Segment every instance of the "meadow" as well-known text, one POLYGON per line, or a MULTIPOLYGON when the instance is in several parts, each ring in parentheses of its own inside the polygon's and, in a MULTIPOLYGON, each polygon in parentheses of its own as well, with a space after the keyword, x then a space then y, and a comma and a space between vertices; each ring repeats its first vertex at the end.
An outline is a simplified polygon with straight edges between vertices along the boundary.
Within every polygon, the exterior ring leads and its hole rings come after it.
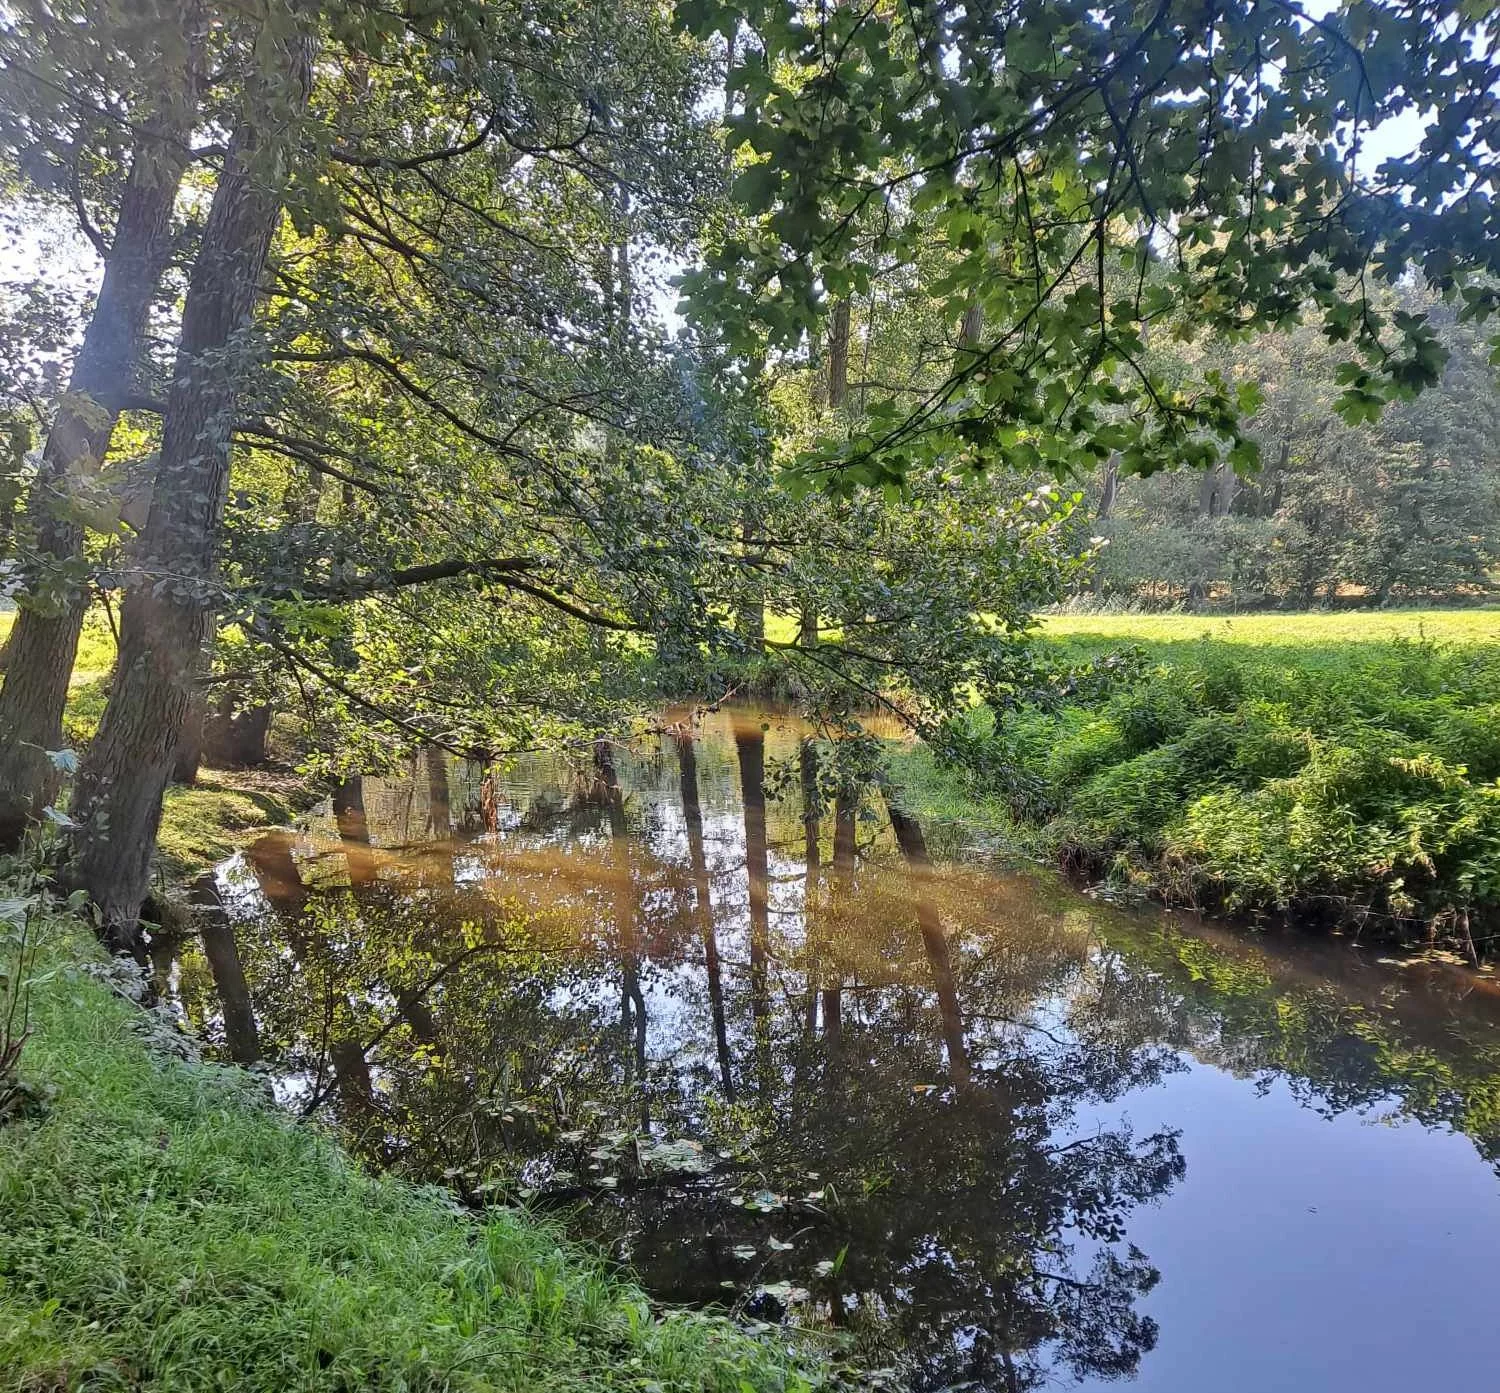
POLYGON ((1412 609, 1250 613, 1230 615, 1204 615, 1188 613, 1055 613, 1042 617, 1042 632, 1047 638, 1091 645, 1106 643, 1177 643, 1205 639, 1241 645, 1317 645, 1388 642, 1393 639, 1425 639, 1443 643, 1500 643, 1500 607, 1463 609, 1412 609))

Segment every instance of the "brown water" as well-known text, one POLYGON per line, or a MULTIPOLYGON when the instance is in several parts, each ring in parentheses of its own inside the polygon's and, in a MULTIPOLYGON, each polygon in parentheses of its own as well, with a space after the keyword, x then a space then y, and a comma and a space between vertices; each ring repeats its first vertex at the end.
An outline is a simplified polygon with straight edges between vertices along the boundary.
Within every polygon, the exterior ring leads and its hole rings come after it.
POLYGON ((586 768, 534 757, 492 776, 430 757, 405 777, 355 782, 298 833, 269 836, 218 874, 228 919, 159 961, 187 1015, 234 1059, 265 1061, 286 1104, 327 1118, 376 1165, 449 1185, 474 1202, 526 1200, 611 1247, 658 1297, 827 1329, 857 1363, 911 1389, 1015 1389, 1124 1380, 1173 1393, 1500 1388, 1491 1334, 1500 1280, 1500 996, 1491 982, 1439 963, 1389 963, 1347 944, 1241 934, 1165 913, 1115 910, 1039 876, 992 865, 955 830, 895 820, 878 795, 839 803, 818 752, 790 720, 747 711, 712 715, 693 739, 658 736, 586 768))

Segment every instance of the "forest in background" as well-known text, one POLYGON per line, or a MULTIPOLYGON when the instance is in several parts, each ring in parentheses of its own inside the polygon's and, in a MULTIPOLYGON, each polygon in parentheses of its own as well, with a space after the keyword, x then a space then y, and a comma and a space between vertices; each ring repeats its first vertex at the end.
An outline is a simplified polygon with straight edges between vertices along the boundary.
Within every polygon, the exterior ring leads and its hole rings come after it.
MULTIPOLYGON (((1418 399, 1394 405, 1376 422, 1346 423, 1336 414, 1337 358, 1321 335, 1305 327, 1220 350, 1236 373, 1257 381, 1266 396, 1250 425, 1260 445, 1261 468, 1243 477, 1221 467, 1195 478, 1172 472, 1123 481, 1108 463, 1088 484, 1086 512, 1103 543, 1089 581, 1075 596, 1153 608, 1296 609, 1481 602, 1495 593, 1500 552, 1500 395, 1487 343, 1439 307, 1433 321, 1450 357, 1439 383, 1418 399)), ((1422 298, 1408 287, 1397 298, 1408 309, 1418 309, 1422 298)))

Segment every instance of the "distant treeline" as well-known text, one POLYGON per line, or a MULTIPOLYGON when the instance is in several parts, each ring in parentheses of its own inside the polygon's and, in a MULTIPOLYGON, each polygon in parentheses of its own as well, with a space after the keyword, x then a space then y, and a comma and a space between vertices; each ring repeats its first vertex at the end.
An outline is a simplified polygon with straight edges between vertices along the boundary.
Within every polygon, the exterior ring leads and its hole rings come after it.
POLYGON ((1424 601, 1459 603, 1494 594, 1500 573, 1500 381, 1481 332, 1457 322, 1451 309, 1406 292, 1391 307, 1429 311, 1450 356, 1441 386, 1409 402, 1397 402, 1376 423, 1348 426, 1332 409, 1341 388, 1335 371, 1346 350, 1312 326, 1210 350, 1228 376, 1258 382, 1265 397, 1255 421, 1263 462, 1257 475, 1167 470, 1147 478, 1119 478, 1109 463, 1090 481, 1083 525, 1105 541, 1084 593, 1151 606, 1310 607, 1424 601))

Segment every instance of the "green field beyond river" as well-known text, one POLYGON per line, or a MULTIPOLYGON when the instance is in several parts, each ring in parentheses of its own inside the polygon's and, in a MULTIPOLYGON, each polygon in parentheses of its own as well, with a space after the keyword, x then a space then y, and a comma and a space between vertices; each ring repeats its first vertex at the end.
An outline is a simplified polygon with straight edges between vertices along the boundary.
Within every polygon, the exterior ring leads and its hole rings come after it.
POLYGON ((1493 1261, 1500 1241, 1500 988, 1459 968, 1278 935, 1248 937, 1180 915, 1110 908, 1040 875, 998 865, 954 828, 895 819, 878 797, 859 810, 808 807, 800 726, 780 713, 745 706, 614 752, 615 774, 586 778, 542 756, 511 763, 498 778, 430 757, 405 776, 351 782, 297 833, 268 835, 217 872, 226 914, 197 944, 157 942, 157 976, 224 1056, 267 1067, 286 1106, 323 1117, 373 1166, 451 1187, 469 1202, 528 1203, 607 1243, 658 1298, 823 1329, 861 1365, 914 1389, 1039 1387, 1049 1378, 1094 1387, 1123 1378, 1155 1393, 1403 1393, 1416 1386, 1479 1390, 1492 1382, 1493 1261))

